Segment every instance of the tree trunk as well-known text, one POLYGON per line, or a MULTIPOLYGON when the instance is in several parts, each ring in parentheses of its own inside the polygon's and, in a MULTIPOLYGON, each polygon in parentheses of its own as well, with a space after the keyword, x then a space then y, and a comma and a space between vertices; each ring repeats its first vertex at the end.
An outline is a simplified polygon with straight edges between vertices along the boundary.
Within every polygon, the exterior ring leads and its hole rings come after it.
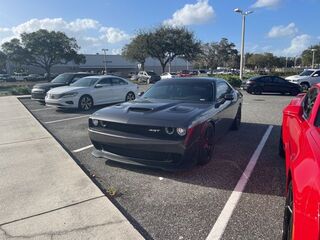
POLYGON ((45 68, 46 74, 46 78, 48 81, 51 80, 51 75, 50 77, 51 73, 51 67, 50 66, 46 66, 45 68))
POLYGON ((161 63, 162 71, 163 74, 165 71, 166 63, 159 62, 161 63))
POLYGON ((145 69, 145 62, 141 62, 141 70, 144 71, 145 69))

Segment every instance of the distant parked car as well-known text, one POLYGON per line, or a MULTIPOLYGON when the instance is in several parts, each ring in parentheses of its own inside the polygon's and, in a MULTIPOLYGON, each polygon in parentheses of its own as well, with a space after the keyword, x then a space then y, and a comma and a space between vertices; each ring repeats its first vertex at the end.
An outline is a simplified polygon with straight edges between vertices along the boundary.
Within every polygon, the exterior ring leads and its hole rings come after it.
POLYGON ((295 95, 299 94, 302 90, 300 86, 296 84, 289 82, 284 79, 280 77, 274 76, 257 76, 259 77, 254 77, 245 82, 244 86, 243 87, 248 93, 253 94, 262 94, 263 92, 276 93, 281 93, 283 94, 288 93, 295 96, 295 95))
POLYGON ((320 83, 320 69, 305 69, 303 72, 298 75, 290 76, 285 79, 293 83, 301 85, 301 88, 302 86, 303 90, 307 90, 312 86, 315 84, 320 83))
POLYGON ((51 89, 57 87, 69 85, 74 82, 81 78, 88 76, 95 75, 91 73, 64 73, 59 75, 50 82, 48 83, 42 83, 34 85, 32 90, 31 93, 31 97, 33 100, 44 101, 45 99, 46 93, 51 89))
POLYGON ((169 79, 176 78, 177 77, 177 73, 173 72, 165 72, 161 74, 161 79, 169 79))
POLYGON ((181 77, 191 77, 192 75, 189 70, 182 70, 179 74, 178 72, 178 76, 181 77))
POLYGON ((320 84, 316 84, 305 94, 300 94, 290 102, 290 103, 283 111, 281 137, 279 143, 279 154, 285 158, 286 171, 286 201, 284 211, 283 234, 282 239, 295 239, 320 240, 320 216, 319 212, 320 208, 320 118, 320 84))
POLYGON ((11 76, 7 74, 0 74, 0 81, 8 82, 12 82, 16 81, 15 78, 14 78, 11 76))
POLYGON ((152 71, 141 71, 137 74, 137 78, 139 83, 144 82, 148 83, 147 84, 151 83, 155 83, 160 80, 161 80, 161 77, 154 72, 152 71))
POLYGON ((122 102, 127 101, 131 101, 135 99, 138 93, 138 85, 134 84, 127 80, 122 78, 110 75, 101 75, 99 76, 91 76, 82 78, 77 81, 69 86, 58 87, 50 90, 47 94, 45 99, 46 105, 53 106, 60 108, 77 108, 81 110, 86 111, 90 110, 93 106, 98 105, 112 103, 122 102))
POLYGON ((14 75, 12 77, 17 81, 24 81, 26 76, 28 76, 28 74, 26 73, 14 73, 14 75))
POLYGON ((44 76, 43 75, 35 74, 31 74, 27 75, 25 78, 24 76, 24 80, 29 81, 40 81, 44 80, 44 76))

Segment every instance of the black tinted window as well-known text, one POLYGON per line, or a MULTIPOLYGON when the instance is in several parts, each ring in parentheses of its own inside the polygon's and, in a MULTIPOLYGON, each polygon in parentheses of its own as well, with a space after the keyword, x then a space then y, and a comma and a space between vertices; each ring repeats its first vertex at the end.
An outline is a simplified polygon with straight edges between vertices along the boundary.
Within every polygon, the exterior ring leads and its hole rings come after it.
POLYGON ((272 81, 271 77, 263 77, 262 80, 264 83, 271 83, 272 81))
POLYGON ((112 78, 112 84, 115 85, 126 85, 129 84, 125 81, 121 79, 117 78, 112 78))
POLYGON ((223 98, 225 94, 230 92, 231 90, 231 89, 228 84, 227 84, 224 82, 220 82, 218 83, 217 84, 216 90, 217 94, 216 92, 217 99, 219 99, 223 98))
POLYGON ((278 77, 273 77, 273 82, 278 83, 283 83, 286 81, 278 77))
POLYGON ((101 79, 98 83, 98 84, 105 85, 111 85, 112 83, 112 79, 110 78, 103 78, 105 79, 101 79))
POLYGON ((317 97, 318 93, 317 89, 314 88, 310 90, 306 95, 303 102, 303 116, 307 119, 309 119, 311 113, 315 102, 317 97))

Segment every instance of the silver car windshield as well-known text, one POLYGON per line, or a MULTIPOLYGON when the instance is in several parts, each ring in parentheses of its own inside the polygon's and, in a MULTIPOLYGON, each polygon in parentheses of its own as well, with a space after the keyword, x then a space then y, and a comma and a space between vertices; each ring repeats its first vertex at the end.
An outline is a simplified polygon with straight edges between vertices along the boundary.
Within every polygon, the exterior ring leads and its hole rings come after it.
POLYGON ((302 76, 309 76, 315 71, 309 70, 305 70, 299 75, 302 76))

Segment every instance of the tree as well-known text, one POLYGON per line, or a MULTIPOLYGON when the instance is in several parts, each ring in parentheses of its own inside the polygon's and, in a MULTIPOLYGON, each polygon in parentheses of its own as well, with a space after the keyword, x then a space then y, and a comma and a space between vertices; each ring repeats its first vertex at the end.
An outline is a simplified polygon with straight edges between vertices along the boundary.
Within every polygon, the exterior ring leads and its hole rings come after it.
POLYGON ((134 38, 132 40, 129 44, 125 45, 123 49, 122 50, 122 55, 126 58, 130 60, 136 61, 140 63, 141 65, 141 69, 144 70, 144 66, 146 59, 149 55, 147 49, 147 34, 142 32, 139 34, 134 38))
POLYGON ((307 49, 303 51, 302 56, 302 64, 306 66, 310 66, 312 65, 313 51, 312 53, 311 49, 316 49, 315 56, 315 64, 320 64, 320 44, 316 45, 311 46, 307 49))
POLYGON ((239 56, 237 49, 235 49, 235 44, 231 42, 229 42, 227 38, 223 38, 218 42, 206 43, 202 45, 202 53, 200 57, 198 59, 198 64, 206 66, 212 69, 215 69, 220 66, 221 67, 239 68, 240 57, 239 56))
POLYGON ((147 42, 146 49, 149 55, 153 58, 158 59, 162 67, 163 73, 167 64, 172 61, 179 56, 189 61, 195 60, 197 56, 201 53, 201 45, 200 41, 196 40, 193 32, 191 32, 184 28, 178 27, 165 26, 161 26, 147 33, 146 38, 147 42))
POLYGON ((7 57, 1 50, 0 52, 0 72, 4 70, 5 68, 6 70, 6 63, 7 57))
POLYGON ((49 31, 42 29, 38 30, 38 31, 30 33, 21 33, 21 40, 17 39, 13 39, 9 42, 4 43, 2 46, 3 51, 7 56, 9 60, 17 64, 24 65, 29 65, 37 67, 44 69, 49 78, 51 69, 54 65, 61 64, 65 64, 73 60, 76 64, 85 63, 85 56, 77 53, 80 48, 74 38, 70 38, 62 32, 56 31, 49 31))

